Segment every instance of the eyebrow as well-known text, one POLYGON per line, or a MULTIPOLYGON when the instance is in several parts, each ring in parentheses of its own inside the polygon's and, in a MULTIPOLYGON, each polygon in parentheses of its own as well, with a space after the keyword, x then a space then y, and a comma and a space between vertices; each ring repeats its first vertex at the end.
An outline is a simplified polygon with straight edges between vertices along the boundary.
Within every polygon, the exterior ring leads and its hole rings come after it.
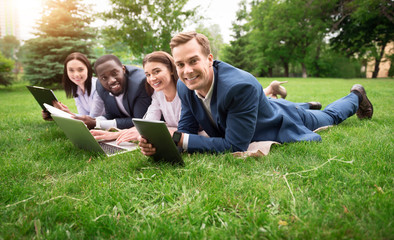
MULTIPOLYGON (((191 60, 195 58, 199 58, 199 56, 197 55, 195 55, 187 59, 187 61, 191 60)), ((184 62, 182 61, 176 61, 175 64, 177 64, 181 62, 184 62)))

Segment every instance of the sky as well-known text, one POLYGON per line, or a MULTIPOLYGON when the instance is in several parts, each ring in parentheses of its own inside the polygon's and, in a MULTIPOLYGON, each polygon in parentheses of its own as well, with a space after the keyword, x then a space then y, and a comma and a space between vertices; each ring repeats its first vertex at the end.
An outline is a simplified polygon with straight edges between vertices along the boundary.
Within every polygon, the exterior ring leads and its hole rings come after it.
MULTIPOLYGON (((236 13, 240 0, 189 0, 188 6, 193 7, 200 5, 202 10, 202 14, 208 19, 203 23, 207 26, 218 23, 221 29, 221 34, 225 43, 229 43, 230 40, 232 40, 231 36, 232 32, 231 31, 232 23, 235 19, 236 13)), ((36 22, 40 17, 44 0, 16 0, 19 11, 20 24, 21 36, 22 40, 26 40, 35 36, 31 33, 36 22)), ((89 3, 93 6, 95 10, 100 11, 105 10, 110 0, 84 0, 84 2, 89 3)), ((190 26, 184 30, 190 30, 194 26, 190 26)))

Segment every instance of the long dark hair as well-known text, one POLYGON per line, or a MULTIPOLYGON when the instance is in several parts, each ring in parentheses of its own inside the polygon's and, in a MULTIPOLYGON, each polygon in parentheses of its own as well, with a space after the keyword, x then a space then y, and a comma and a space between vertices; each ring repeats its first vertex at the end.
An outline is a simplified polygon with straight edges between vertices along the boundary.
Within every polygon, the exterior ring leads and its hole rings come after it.
POLYGON ((62 81, 64 89, 68 98, 74 97, 78 97, 77 90, 78 86, 73 82, 72 82, 68 76, 67 71, 67 65, 69 61, 73 60, 77 60, 81 62, 87 67, 88 75, 86 81, 84 82, 85 90, 87 90, 88 96, 90 96, 92 83, 92 77, 93 71, 91 65, 89 61, 85 55, 79 52, 76 52, 69 54, 66 58, 64 62, 64 71, 62 81))
MULTIPOLYGON (((143 68, 147 63, 152 62, 158 62, 164 64, 172 74, 171 76, 173 81, 175 85, 176 86, 178 79, 178 75, 177 73, 175 64, 173 59, 171 55, 163 51, 155 51, 145 56, 143 60, 143 68)), ((153 94, 154 90, 149 84, 146 80, 145 88, 146 86, 146 90, 150 95, 153 94)))

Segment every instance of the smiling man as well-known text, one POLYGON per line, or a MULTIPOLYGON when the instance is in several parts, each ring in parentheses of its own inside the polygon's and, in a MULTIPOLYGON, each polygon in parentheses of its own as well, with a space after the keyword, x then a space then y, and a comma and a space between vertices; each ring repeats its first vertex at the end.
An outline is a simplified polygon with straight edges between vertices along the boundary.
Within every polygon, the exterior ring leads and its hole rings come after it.
MULTIPOLYGON (((246 151, 251 142, 260 141, 292 142, 301 141, 320 141, 321 137, 312 131, 320 127, 337 124, 356 113, 360 119, 372 117, 373 109, 371 102, 367 98, 364 88, 357 84, 352 87, 350 94, 328 105, 323 111, 306 109, 301 107, 297 104, 281 99, 270 99, 265 96, 262 86, 253 75, 223 62, 214 60, 210 50, 209 40, 204 35, 194 32, 186 32, 179 34, 172 38, 170 45, 180 80, 177 84, 177 90, 182 104, 181 115, 176 134, 176 143, 185 150, 189 152, 203 152, 246 151), (208 134, 209 138, 197 134, 201 128, 208 134)), ((140 136, 140 144, 141 150, 146 156, 155 154, 155 148, 140 136)))
POLYGON ((112 55, 105 55, 96 60, 94 65, 94 69, 99 80, 96 87, 98 95, 103 101, 105 106, 106 114, 95 119, 88 116, 77 117, 78 119, 83 120, 89 129, 96 128, 107 129, 114 127, 121 129, 129 128, 133 126, 132 118, 142 118, 145 114, 151 102, 151 98, 145 89, 146 77, 143 69, 131 66, 124 66, 116 56, 112 55))

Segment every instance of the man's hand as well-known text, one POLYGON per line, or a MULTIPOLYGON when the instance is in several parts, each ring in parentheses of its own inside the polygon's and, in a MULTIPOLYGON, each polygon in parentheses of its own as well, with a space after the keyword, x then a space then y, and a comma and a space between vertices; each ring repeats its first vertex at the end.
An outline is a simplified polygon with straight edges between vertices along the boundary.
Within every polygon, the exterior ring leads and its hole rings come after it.
POLYGON ((264 92, 267 97, 272 97, 270 98, 277 99, 279 94, 280 97, 281 95, 281 98, 285 99, 287 95, 287 91, 286 90, 281 84, 286 83, 289 81, 284 81, 280 82, 275 80, 273 81, 272 81, 268 87, 264 89, 264 92))
POLYGON ((96 120, 93 118, 89 116, 85 115, 81 116, 73 116, 74 119, 75 117, 75 119, 83 121, 85 124, 86 126, 87 124, 88 129, 93 129, 96 125, 96 120))
POLYGON ((155 154, 156 153, 156 149, 151 145, 153 144, 148 143, 148 141, 144 138, 141 136, 138 137, 139 145, 139 146, 141 150, 142 154, 146 155, 147 156, 151 156, 155 154))
POLYGON ((121 130, 123 131, 119 132, 120 134, 116 140, 116 143, 119 144, 123 142, 134 141, 132 140, 137 140, 139 136, 139 133, 135 127, 132 127, 132 128, 125 130, 121 130))
POLYGON ((101 130, 90 130, 90 132, 94 137, 97 140, 112 140, 117 139, 121 132, 112 132, 101 130))

